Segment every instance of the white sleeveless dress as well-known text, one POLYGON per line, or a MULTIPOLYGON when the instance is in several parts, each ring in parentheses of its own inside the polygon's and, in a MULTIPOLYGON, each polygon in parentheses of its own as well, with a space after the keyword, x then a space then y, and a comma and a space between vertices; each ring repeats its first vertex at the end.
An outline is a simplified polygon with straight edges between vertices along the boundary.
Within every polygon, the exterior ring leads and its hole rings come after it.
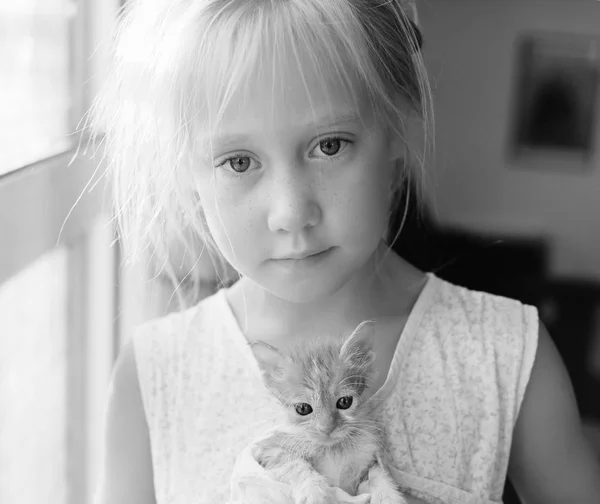
MULTIPOLYGON (((399 340, 386 381, 372 399, 382 402, 380 411, 389 433, 388 448, 395 466, 391 472, 405 492, 432 504, 500 504, 506 475, 513 429, 530 375, 537 349, 538 327, 538 310, 513 300, 473 291, 451 284, 429 273, 428 280, 410 314, 399 340)), ((223 289, 189 310, 151 321, 139 327, 133 337, 141 393, 149 429, 157 504, 223 504, 228 501, 230 476, 237 456, 253 439, 284 420, 279 408, 262 383, 259 368, 230 308, 223 289)))

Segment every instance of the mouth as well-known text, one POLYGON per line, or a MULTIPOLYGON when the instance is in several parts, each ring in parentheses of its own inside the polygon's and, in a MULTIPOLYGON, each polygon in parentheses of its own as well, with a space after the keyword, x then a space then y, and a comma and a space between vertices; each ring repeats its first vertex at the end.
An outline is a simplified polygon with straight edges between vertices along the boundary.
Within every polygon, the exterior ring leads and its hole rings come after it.
POLYGON ((332 249, 331 247, 324 250, 313 252, 307 251, 289 255, 275 260, 280 261, 302 261, 322 258, 326 256, 332 249))

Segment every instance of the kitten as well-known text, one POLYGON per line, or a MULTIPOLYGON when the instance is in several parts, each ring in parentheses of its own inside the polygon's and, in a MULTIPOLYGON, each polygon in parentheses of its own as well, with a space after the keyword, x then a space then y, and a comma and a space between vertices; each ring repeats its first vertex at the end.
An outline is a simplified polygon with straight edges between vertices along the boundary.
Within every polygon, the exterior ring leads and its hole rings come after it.
POLYGON ((365 492, 371 493, 371 504, 402 504, 406 503, 386 469, 383 429, 372 417, 373 406, 361 398, 375 375, 369 328, 371 321, 361 323, 346 341, 330 338, 295 346, 283 352, 263 342, 252 342, 253 351, 262 371, 265 384, 288 413, 289 424, 272 432, 257 442, 253 449, 254 458, 281 482, 290 484, 295 504, 325 504, 330 502, 326 488, 330 486, 338 487, 353 496, 365 492))

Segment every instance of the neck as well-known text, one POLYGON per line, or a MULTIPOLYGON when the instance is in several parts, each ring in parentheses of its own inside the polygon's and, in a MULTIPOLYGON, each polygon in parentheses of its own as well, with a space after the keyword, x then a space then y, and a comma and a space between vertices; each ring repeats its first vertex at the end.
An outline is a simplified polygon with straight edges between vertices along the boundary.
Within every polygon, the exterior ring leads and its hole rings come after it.
POLYGON ((236 317, 249 340, 260 339, 267 340, 282 339, 281 335, 292 336, 326 332, 337 333, 352 331, 363 320, 397 315, 398 309, 402 307, 402 298, 409 298, 422 277, 415 269, 382 244, 361 270, 356 273, 348 282, 333 295, 315 302, 303 303, 295 303, 276 297, 248 279, 243 279, 230 290, 229 300, 236 317))

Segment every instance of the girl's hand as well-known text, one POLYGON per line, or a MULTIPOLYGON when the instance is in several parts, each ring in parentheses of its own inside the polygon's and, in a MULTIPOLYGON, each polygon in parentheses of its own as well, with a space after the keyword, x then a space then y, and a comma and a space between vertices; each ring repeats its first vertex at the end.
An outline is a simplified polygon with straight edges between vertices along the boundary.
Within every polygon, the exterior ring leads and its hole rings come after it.
POLYGON ((557 351, 545 328, 541 324, 536 359, 514 431, 509 470, 509 476, 520 498, 529 504, 543 503, 548 504, 576 503, 581 504, 600 504, 600 464, 584 436, 571 384, 567 372, 557 351))

